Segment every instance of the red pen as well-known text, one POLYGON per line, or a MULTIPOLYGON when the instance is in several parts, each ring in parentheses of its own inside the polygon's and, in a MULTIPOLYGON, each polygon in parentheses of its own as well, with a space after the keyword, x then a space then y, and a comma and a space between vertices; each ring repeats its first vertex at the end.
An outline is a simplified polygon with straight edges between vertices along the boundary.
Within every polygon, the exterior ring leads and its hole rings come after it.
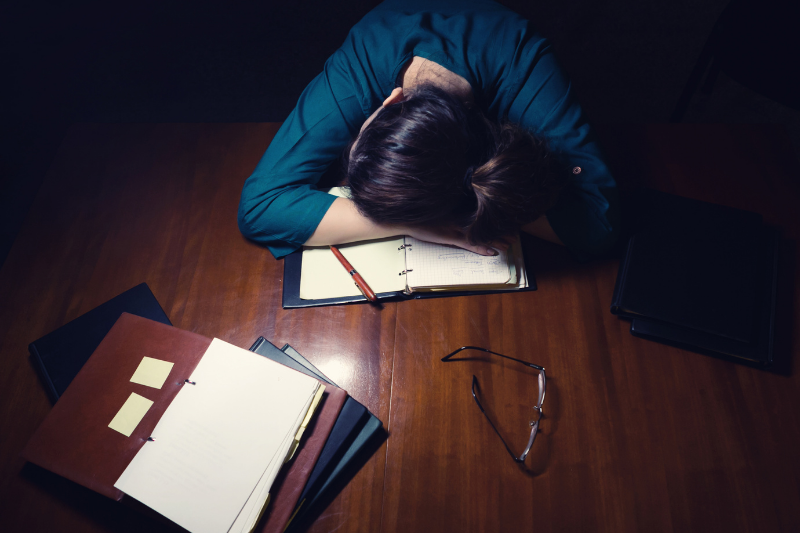
POLYGON ((330 245, 330 249, 352 277, 356 285, 365 297, 372 302, 377 302, 377 298, 375 294, 363 278, 352 266, 340 251, 334 245, 330 245))

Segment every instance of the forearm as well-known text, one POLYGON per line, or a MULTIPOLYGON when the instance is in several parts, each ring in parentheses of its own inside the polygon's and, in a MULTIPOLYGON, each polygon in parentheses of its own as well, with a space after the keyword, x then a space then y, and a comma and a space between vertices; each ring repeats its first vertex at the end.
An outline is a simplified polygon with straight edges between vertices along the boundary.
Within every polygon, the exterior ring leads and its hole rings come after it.
POLYGON ((464 236, 458 232, 432 228, 431 229, 400 226, 378 225, 359 213, 352 201, 344 198, 337 198, 331 205, 315 231, 305 244, 311 246, 319 246, 345 243, 389 237, 397 235, 408 235, 424 241, 453 245, 483 255, 495 255, 496 253, 492 248, 484 245, 474 245, 468 242, 464 236))
POLYGON ((376 224, 359 213, 352 201, 344 198, 337 198, 330 207, 314 232, 305 244, 311 246, 317 246, 346 243, 388 237, 396 235, 401 235, 409 233, 400 227, 380 225, 376 224))

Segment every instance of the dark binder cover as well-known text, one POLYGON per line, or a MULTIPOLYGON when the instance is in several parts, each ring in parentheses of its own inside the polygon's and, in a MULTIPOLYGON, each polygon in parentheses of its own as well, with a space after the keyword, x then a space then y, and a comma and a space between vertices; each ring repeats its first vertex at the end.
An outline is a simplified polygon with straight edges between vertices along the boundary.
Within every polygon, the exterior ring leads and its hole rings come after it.
POLYGON ((619 270, 611 307, 612 313, 632 320, 631 334, 746 364, 764 367, 771 364, 776 294, 777 264, 779 239, 776 230, 763 226, 761 215, 732 208, 647 190, 637 201, 638 214, 634 218, 636 230, 630 239, 619 270))
MULTIPOLYGON (((302 264, 302 248, 284 257, 284 270, 282 304, 283 309, 312 307, 368 301, 364 295, 312 300, 305 300, 300 298, 300 283, 302 264)), ((476 291, 449 291, 415 292, 408 295, 402 292, 388 292, 375 294, 379 301, 388 301, 450 297, 485 294, 524 292, 538 290, 532 268, 533 262, 526 243, 533 237, 520 233, 523 251, 523 255, 527 271, 529 287, 520 289, 476 291)))
POLYGON ((310 376, 323 382, 335 386, 339 387, 314 367, 309 368, 310 363, 304 359, 303 360, 306 364, 301 363, 291 356, 284 352, 289 345, 284 346, 284 350, 279 349, 273 345, 263 337, 259 337, 249 349, 249 350, 259 354, 283 365, 310 376))
MULTIPOLYGON (((352 397, 348 397, 337 419, 319 458, 297 503, 296 514, 290 525, 298 524, 303 517, 314 510, 317 503, 332 496, 331 492, 335 481, 345 478, 349 468, 366 459, 365 452, 374 451, 373 445, 383 433, 382 422, 352 397)), ((286 343, 280 351, 263 337, 259 337, 249 350, 284 364, 287 357, 296 364, 288 366, 328 383, 334 384, 312 364, 286 343), (302 366, 303 370, 297 367, 302 366)))
POLYGON ((146 283, 141 283, 33 342, 29 346, 31 358, 52 401, 57 401, 123 312, 146 318, 168 325, 172 325, 170 321, 146 283))
POLYGON ((335 383, 331 381, 328 377, 323 374, 309 361, 287 343, 279 350, 290 357, 296 362, 306 368, 315 375, 319 375, 321 380, 338 387, 335 383))
POLYGON ((331 502, 334 497, 378 448, 387 436, 380 420, 367 411, 367 420, 361 428, 352 438, 349 445, 339 459, 329 467, 329 473, 321 477, 313 488, 304 492, 300 500, 299 509, 295 518, 290 524, 289 531, 299 531, 331 502))
POLYGON ((298 501, 298 505, 302 505, 304 500, 316 495, 323 482, 327 480, 331 475, 334 467, 349 448, 355 438, 372 415, 364 406, 349 396, 342 409, 329 438, 329 442, 324 449, 298 501))

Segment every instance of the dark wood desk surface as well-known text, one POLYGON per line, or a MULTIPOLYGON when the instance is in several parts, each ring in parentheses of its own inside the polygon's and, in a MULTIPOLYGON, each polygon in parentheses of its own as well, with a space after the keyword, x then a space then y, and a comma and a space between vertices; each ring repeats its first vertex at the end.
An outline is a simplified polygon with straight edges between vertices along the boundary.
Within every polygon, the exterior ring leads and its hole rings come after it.
POLYGON ((240 236, 235 218, 241 186, 277 129, 277 124, 195 125, 126 125, 73 126, 60 150, 0 276, 0 529, 7 531, 152 531, 165 527, 137 513, 22 462, 19 451, 51 406, 28 359, 27 343, 145 280, 176 326, 247 347, 261 334, 278 343, 289 342, 383 420, 391 437, 312 526, 311 531, 415 532, 420 531, 800 531, 800 391, 797 367, 800 288, 794 248, 800 234, 800 172, 785 135, 774 127, 675 125, 608 127, 598 129, 623 191, 644 186, 760 212, 769 223, 781 226, 788 244, 784 255, 778 348, 796 366, 790 376, 764 372, 634 338, 609 309, 618 262, 612 259, 579 266, 561 248, 540 243, 534 268, 539 287, 537 292, 393 303, 381 309, 363 305, 285 311, 280 308, 282 263, 240 236), (479 378, 489 411, 512 442, 524 447, 536 386, 534 376, 511 365, 480 359, 444 364, 439 357, 463 344, 480 345, 543 365, 549 372, 545 420, 524 470, 514 464, 474 404, 469 391, 472 374, 479 378))

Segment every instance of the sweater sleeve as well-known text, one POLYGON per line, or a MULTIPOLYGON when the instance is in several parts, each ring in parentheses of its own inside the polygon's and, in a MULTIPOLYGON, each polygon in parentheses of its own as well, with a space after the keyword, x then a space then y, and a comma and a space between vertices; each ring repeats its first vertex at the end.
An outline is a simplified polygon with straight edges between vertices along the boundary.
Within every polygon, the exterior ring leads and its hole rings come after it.
POLYGON ((328 167, 337 160, 350 140, 359 129, 354 125, 364 122, 363 112, 342 69, 338 68, 336 54, 326 63, 325 70, 308 85, 301 95, 296 107, 278 131, 253 173, 244 184, 238 212, 238 227, 246 237, 268 247, 276 258, 280 258, 299 248, 313 233, 336 197, 316 189, 316 185, 328 167))
POLYGON ((570 83, 546 46, 533 67, 510 108, 508 119, 519 124, 535 134, 546 139, 561 168, 570 173, 570 179, 554 207, 546 213, 549 223, 558 237, 581 261, 609 250, 616 240, 619 232, 619 208, 616 184, 604 160, 581 108, 573 96, 570 83))

